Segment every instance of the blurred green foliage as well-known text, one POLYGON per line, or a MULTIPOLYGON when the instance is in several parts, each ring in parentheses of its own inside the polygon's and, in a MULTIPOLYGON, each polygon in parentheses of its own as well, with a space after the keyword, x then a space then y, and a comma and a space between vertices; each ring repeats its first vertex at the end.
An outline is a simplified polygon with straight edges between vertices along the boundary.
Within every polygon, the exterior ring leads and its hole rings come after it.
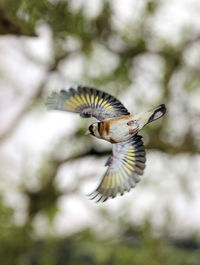
POLYGON ((162 264, 167 265, 198 265, 200 258, 200 251, 199 253, 200 244, 195 238, 183 239, 176 242, 171 239, 153 235, 152 228, 148 222, 139 227, 134 227, 131 223, 124 224, 123 233, 119 231, 117 236, 111 236, 104 238, 97 236, 88 228, 71 236, 59 238, 55 236, 43 239, 35 239, 32 235, 32 229, 31 225, 19 226, 14 225, 13 218, 13 211, 5 207, 1 199, 0 204, 0 264, 9 265, 72 265, 76 264, 85 265, 132 265, 158 265, 162 264))
MULTIPOLYGON (((57 70, 59 64, 72 53, 66 49, 66 38, 72 37, 81 43, 77 53, 84 55, 87 61, 82 79, 98 86, 103 85, 110 90, 115 90, 115 94, 127 88, 134 80, 135 73, 131 76, 130 72, 134 64, 134 60, 137 56, 149 53, 157 56, 163 60, 162 78, 160 86, 162 91, 160 99, 169 102, 172 96, 169 85, 173 73, 183 67, 186 74, 191 72, 190 68, 184 65, 183 55, 185 50, 191 42, 191 38, 183 37, 182 42, 177 45, 173 45, 162 40, 158 40, 159 48, 153 50, 149 49, 151 40, 155 40, 148 24, 148 19, 155 15, 162 1, 146 1, 142 16, 136 25, 130 25, 120 30, 115 29, 112 20, 113 13, 110 1, 102 1, 102 8, 96 17, 88 17, 82 8, 72 9, 72 1, 22 0, 0 0, 0 34, 11 34, 19 36, 26 36, 37 37, 37 27, 42 24, 48 25, 52 33, 55 57, 49 68, 49 73, 57 70), (94 76, 88 76, 87 66, 93 55, 95 45, 103 46, 110 54, 115 55, 118 61, 112 71, 94 76), (110 38, 116 38, 121 44, 120 48, 114 47, 110 38)), ((54 179, 58 168, 63 161, 51 161, 52 168, 47 167, 45 163, 40 173, 43 177, 39 190, 33 191, 24 189, 22 193, 27 197, 29 202, 26 221, 23 225, 16 225, 15 220, 14 210, 7 207, 1 197, 0 200, 0 264, 5 265, 82 265, 87 264, 110 265, 114 264, 125 265, 200 265, 200 243, 193 237, 184 239, 168 238, 167 235, 155 236, 152 226, 147 223, 137 227, 130 223, 121 223, 121 230, 116 232, 117 234, 106 238, 96 235, 90 227, 85 230, 68 237, 48 236, 40 240, 34 235, 33 219, 39 213, 45 213, 50 224, 57 214, 57 199, 63 194, 55 188, 54 179)), ((192 133, 188 125, 188 131, 180 146, 164 141, 161 133, 163 128, 159 125, 153 128, 147 128, 151 140, 147 148, 155 148, 170 153, 180 153, 184 151, 194 153, 199 151, 192 133)), ((192 71, 192 75, 188 77, 185 88, 187 92, 199 87, 199 71, 192 71)), ((101 156, 107 152, 98 152, 88 146, 88 150, 80 156, 92 155, 101 156)), ((80 137, 86 129, 79 127, 75 133, 75 137, 80 137)), ((72 159, 80 158, 79 154, 72 159)), ((36 100, 42 95, 38 93, 36 100)))

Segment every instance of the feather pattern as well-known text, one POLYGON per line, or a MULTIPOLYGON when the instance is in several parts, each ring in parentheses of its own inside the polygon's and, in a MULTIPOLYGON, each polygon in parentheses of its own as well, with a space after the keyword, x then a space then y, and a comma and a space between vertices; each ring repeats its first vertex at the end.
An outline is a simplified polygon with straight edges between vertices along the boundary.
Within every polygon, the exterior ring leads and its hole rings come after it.
POLYGON ((138 181, 139 183, 140 177, 138 176, 142 175, 145 167, 145 162, 146 160, 145 155, 145 151, 142 139, 142 136, 136 135, 131 138, 125 142, 113 144, 113 152, 112 157, 109 158, 106 164, 108 168, 99 185, 96 190, 89 195, 91 199, 96 199, 96 201, 105 201, 110 197, 114 198, 118 194, 123 195, 125 191, 128 191, 135 186, 138 181))
POLYGON ((72 112, 79 113, 82 117, 87 118, 92 116, 96 118, 101 121, 107 119, 114 117, 118 117, 122 115, 128 115, 130 114, 121 102, 117 99, 109 94, 99 90, 92 88, 78 86, 76 89, 72 88, 68 90, 62 90, 58 93, 54 91, 48 98, 46 104, 49 109, 55 109, 72 112))

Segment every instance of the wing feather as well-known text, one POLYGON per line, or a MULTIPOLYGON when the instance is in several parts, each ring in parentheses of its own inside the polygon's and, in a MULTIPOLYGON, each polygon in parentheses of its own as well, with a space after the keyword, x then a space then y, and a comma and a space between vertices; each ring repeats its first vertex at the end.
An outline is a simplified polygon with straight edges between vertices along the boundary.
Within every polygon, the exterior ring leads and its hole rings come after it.
POLYGON ((132 137, 132 138, 125 142, 119 143, 113 145, 113 155, 108 160, 106 164, 108 168, 96 190, 90 194, 92 200, 98 197, 97 201, 105 201, 109 198, 115 198, 118 194, 122 195, 126 192, 130 191, 131 188, 135 187, 137 182, 139 182, 140 178, 144 171, 146 158, 145 157, 145 151, 143 143, 141 136, 136 135, 132 137))
POLYGON ((79 113, 82 117, 87 118, 92 116, 96 118, 101 121, 108 118, 117 117, 123 115, 128 115, 130 114, 120 101, 114 97, 102 91, 93 88, 83 87, 80 86, 76 88, 71 88, 68 90, 62 90, 58 93, 54 91, 47 99, 46 105, 48 109, 55 109, 72 112, 79 113))

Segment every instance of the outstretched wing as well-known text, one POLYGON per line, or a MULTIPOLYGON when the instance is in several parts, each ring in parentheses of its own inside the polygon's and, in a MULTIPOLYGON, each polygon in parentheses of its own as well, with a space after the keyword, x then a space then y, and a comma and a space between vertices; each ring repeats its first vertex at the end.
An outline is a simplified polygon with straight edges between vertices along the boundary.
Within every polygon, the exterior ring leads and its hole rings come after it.
POLYGON ((87 118, 92 116, 96 118, 101 121, 109 118, 116 117, 123 115, 128 115, 130 114, 120 101, 114 97, 102 91, 97 90, 93 88, 83 87, 80 86, 75 89, 71 88, 68 90, 62 90, 58 93, 54 91, 47 99, 46 105, 48 109, 55 109, 72 112, 79 113, 82 117, 87 118))
POLYGON ((96 201, 105 201, 109 198, 114 198, 118 194, 123 195, 125 191, 128 191, 135 186, 138 181, 139 183, 140 177, 138 176, 142 175, 145 167, 145 150, 141 136, 135 135, 127 141, 121 143, 113 144, 113 155, 107 160, 106 166, 109 166, 101 182, 95 191, 89 195, 91 199, 96 199, 96 201))

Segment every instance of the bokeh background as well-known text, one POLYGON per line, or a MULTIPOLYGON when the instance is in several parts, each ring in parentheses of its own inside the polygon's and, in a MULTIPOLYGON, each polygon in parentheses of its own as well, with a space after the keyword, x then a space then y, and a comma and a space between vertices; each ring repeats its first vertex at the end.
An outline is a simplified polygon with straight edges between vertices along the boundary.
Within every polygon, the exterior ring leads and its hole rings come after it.
POLYGON ((200 2, 196 0, 175 0, 171 1, 157 0, 75 0, 0 0, 0 247, 0 265, 59 265, 81 264, 159 265, 200 265, 200 63, 200 2), (54 90, 58 90, 80 84, 98 88, 117 96, 131 112, 142 112, 164 102, 168 109, 167 115, 160 120, 145 127, 141 133, 147 148, 147 162, 144 176, 135 189, 125 195, 103 203, 97 204, 89 200, 86 195, 95 189, 105 169, 104 165, 111 150, 111 144, 83 135, 92 120, 82 119, 76 115, 55 111, 47 112, 44 105, 46 97, 54 90))

